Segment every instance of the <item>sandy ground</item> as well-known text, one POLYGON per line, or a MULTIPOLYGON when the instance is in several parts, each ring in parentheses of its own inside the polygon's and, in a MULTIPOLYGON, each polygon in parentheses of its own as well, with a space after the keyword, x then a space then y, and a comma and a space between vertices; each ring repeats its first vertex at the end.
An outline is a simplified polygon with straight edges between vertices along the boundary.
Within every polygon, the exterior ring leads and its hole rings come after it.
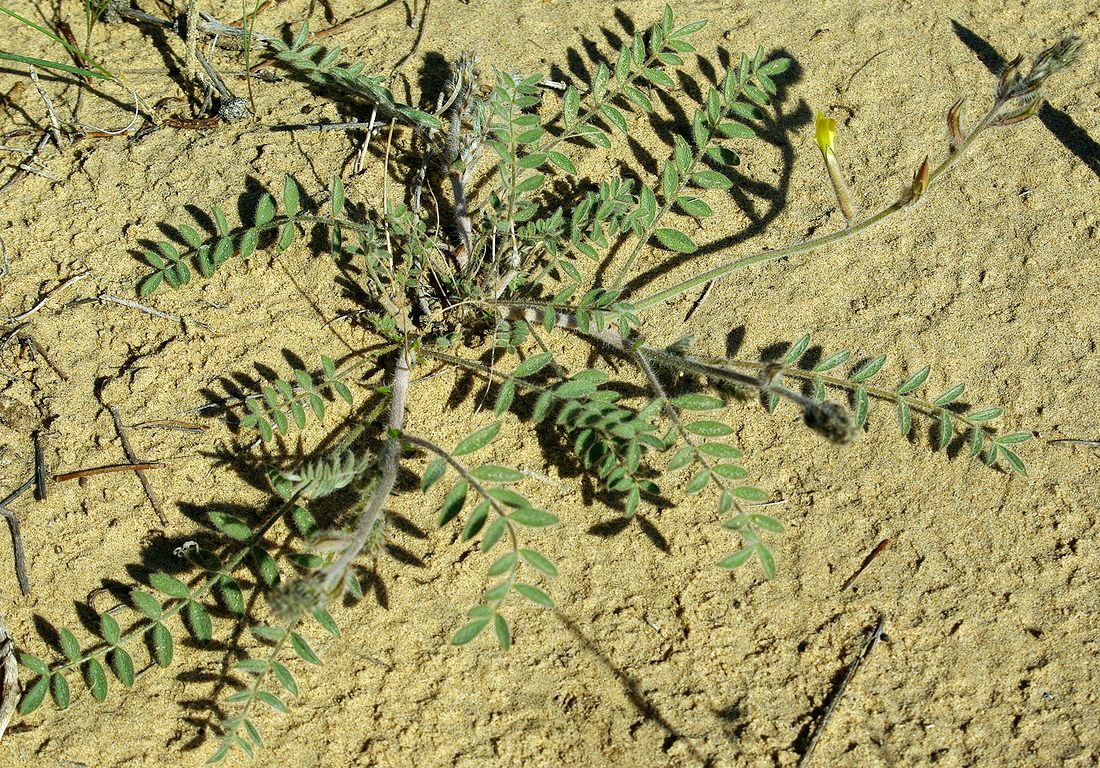
MULTIPOLYGON (((776 499, 788 532, 775 540, 780 575, 768 582, 753 568, 729 574, 712 565, 734 547, 708 501, 643 512, 649 535, 637 524, 610 538, 592 532, 616 511, 583 500, 572 481, 530 490, 563 521, 535 541, 562 569, 551 588, 558 612, 514 606, 515 648, 502 653, 488 636, 461 650, 446 643, 484 587, 485 563, 451 532, 434 532, 434 512, 415 491, 395 498, 392 512, 411 522, 393 534, 408 562, 386 559, 377 566, 387 599, 334 610, 343 639, 308 631, 324 667, 295 666, 303 692, 287 716, 261 715, 264 764, 305 766, 687 766, 794 765, 835 687, 882 614, 887 634, 849 686, 814 754, 815 765, 1088 766, 1100 762, 1100 575, 1097 564, 1100 449, 1051 440, 1100 437, 1100 207, 1100 72, 1094 47, 1051 88, 1051 107, 1039 118, 991 136, 916 210, 871 235, 819 253, 765 266, 718 287, 690 324, 699 348, 720 355, 731 329, 743 328, 745 355, 810 332, 827 351, 848 347, 859 357, 889 352, 895 378, 931 363, 930 390, 964 380, 973 403, 1004 405, 1007 430, 1032 430, 1026 479, 930 450, 923 423, 917 440, 899 439, 890 409, 882 407, 858 442, 837 450, 801 428, 792 409, 769 416, 752 403, 729 410, 749 472, 776 499), (846 592, 839 587, 885 537, 893 543, 846 592)), ((323 323, 355 307, 333 285, 336 268, 301 245, 280 256, 263 254, 181 292, 159 291, 148 303, 186 319, 182 324, 105 302, 71 303, 105 293, 130 299, 144 270, 135 255, 140 240, 159 238, 159 223, 186 221, 188 207, 233 206, 247 183, 276 188, 287 171, 315 192, 336 172, 348 174, 355 147, 347 135, 271 132, 274 123, 339 119, 337 107, 296 83, 256 83, 257 120, 209 131, 161 130, 136 143, 124 138, 87 139, 41 158, 56 182, 32 174, 0 194, 0 235, 6 248, 0 316, 17 315, 66 277, 90 271, 33 316, 27 329, 55 366, 12 345, 0 357, 0 496, 24 482, 32 465, 31 434, 39 431, 50 468, 63 471, 125 460, 106 405, 118 405, 126 424, 173 417, 227 391, 227 381, 287 372, 286 351, 314 365, 320 353, 338 356, 369 341, 360 329, 323 323)), ((1068 32, 1097 40, 1100 20, 1091 2, 825 2, 809 4, 677 3, 678 17, 712 20, 696 40, 701 50, 782 49, 795 60, 771 143, 749 144, 741 171, 760 184, 714 202, 720 216, 695 238, 713 244, 676 275, 841 225, 812 141, 812 111, 825 109, 840 122, 839 153, 867 210, 892 200, 925 155, 944 152, 943 114, 960 94, 974 94, 976 109, 992 90, 991 59, 1039 50, 1068 32)), ((248 510, 266 502, 237 436, 218 421, 204 434, 130 430, 136 452, 169 465, 149 475, 170 522, 160 526, 134 477, 119 474, 53 485, 47 501, 18 500, 33 594, 21 598, 11 567, 0 568, 1 609, 18 647, 51 659, 48 626, 67 626, 89 641, 76 609, 97 586, 140 582, 150 569, 172 567, 171 550, 200 530, 194 519, 208 508, 248 510)), ((224 654, 183 644, 170 671, 143 673, 130 693, 113 680, 108 701, 97 705, 75 678, 73 707, 60 714, 50 704, 14 722, 0 747, 0 764, 103 767, 200 765, 211 752, 211 697, 224 697, 224 654)), ((657 3, 433 1, 419 51, 399 72, 415 84, 423 67, 473 48, 487 65, 565 75, 634 25, 643 29, 661 13, 657 3)), ((129 75, 148 101, 181 94, 162 53, 134 27, 97 29, 92 51, 129 75)), ((398 4, 349 24, 325 42, 385 73, 414 42, 398 4)), ((449 408, 450 374, 416 386, 410 426, 449 444, 486 416, 449 408)), ((548 460, 517 424, 497 444, 498 455, 532 472, 554 472, 548 460)), ((46 124, 42 101, 29 86, 0 115, 3 131, 46 124)), ((126 124, 125 93, 85 97, 82 119, 110 128, 126 124)), ((260 16, 264 30, 309 18, 314 29, 327 27, 322 7, 286 0, 260 16)), ((34 34, 3 20, 3 48, 56 57, 34 34)), ((689 301, 655 317, 651 338, 677 338, 689 301)), ((43 88, 70 115, 77 93, 69 81, 44 76, 43 88)), ((0 70, 0 94, 26 78, 6 63, 0 70)), ((597 156, 581 169, 600 179, 615 167, 597 156)), ((335 0, 335 18, 349 19, 362 5, 335 0)), ((349 185, 370 194, 378 178, 368 174, 349 185)), ((40 10, 22 0, 12 7, 41 21, 40 10)), ((229 641, 231 622, 218 621, 215 639, 229 641)), ((209 8, 228 22, 240 8, 209 8)), ((18 156, 1 154, 7 180, 18 156)), ((62 13, 79 30, 79 7, 62 13)))

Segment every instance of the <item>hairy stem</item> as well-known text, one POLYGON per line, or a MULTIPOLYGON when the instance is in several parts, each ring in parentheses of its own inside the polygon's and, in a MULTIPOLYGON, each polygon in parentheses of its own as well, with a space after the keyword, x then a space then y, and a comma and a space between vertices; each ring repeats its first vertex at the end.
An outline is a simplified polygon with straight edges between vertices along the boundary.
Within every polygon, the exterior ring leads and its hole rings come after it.
MULTIPOLYGON (((842 230, 776 249, 765 250, 718 266, 644 298, 634 303, 634 308, 639 311, 650 309, 673 299, 697 287, 726 277, 749 266, 765 263, 808 252, 833 243, 842 242, 870 229, 910 206, 915 200, 913 194, 907 193, 893 203, 880 211, 842 230)), ((993 123, 1003 104, 998 102, 966 137, 956 150, 929 174, 927 184, 928 188, 942 175, 951 169, 984 131, 993 123)))
POLYGON ((341 584, 346 573, 368 542, 395 485, 401 452, 401 437, 410 378, 410 369, 407 350, 403 347, 399 350, 391 381, 391 398, 386 441, 379 455, 378 462, 381 472, 380 479, 366 506, 360 514, 347 545, 337 559, 323 570, 322 592, 331 593, 341 584))

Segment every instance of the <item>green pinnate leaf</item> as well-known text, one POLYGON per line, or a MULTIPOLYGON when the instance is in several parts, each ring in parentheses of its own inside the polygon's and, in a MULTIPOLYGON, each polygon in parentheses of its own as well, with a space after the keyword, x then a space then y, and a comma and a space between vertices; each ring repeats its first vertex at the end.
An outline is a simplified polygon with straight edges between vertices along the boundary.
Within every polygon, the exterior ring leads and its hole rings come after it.
MULTIPOLYGON (((663 196, 666 201, 674 198, 678 192, 679 182, 679 171, 674 163, 668 163, 663 169, 661 183, 661 191, 663 196)), ((652 217, 646 222, 651 223, 652 217)))
POLYGON ((25 691, 19 705, 18 711, 20 715, 25 715, 29 714, 39 707, 44 699, 49 687, 50 681, 50 677, 43 677, 38 680, 25 691))
POLYGON ((185 242, 192 248, 197 249, 202 245, 202 238, 198 232, 191 226, 187 224, 179 224, 179 230, 185 242))
POLYGON ((499 614, 495 614, 494 619, 494 630, 499 644, 502 649, 507 650, 511 647, 511 635, 509 627, 503 616, 499 614))
POLYGON ((483 527, 487 519, 490 506, 488 500, 482 500, 475 508, 468 519, 461 536, 462 541, 468 541, 478 534, 483 527))
POLYGON ((608 122, 612 124, 621 132, 625 134, 629 132, 629 127, 626 119, 622 112, 614 106, 605 103, 599 106, 599 110, 601 114, 608 122))
POLYGON ((753 514, 748 516, 752 524, 770 532, 779 533, 783 531, 784 527, 781 522, 774 518, 763 514, 753 514))
POLYGON ((999 417, 1003 414, 1003 409, 999 407, 989 407, 965 414, 971 422, 984 422, 993 420, 999 417))
POLYGON ((716 171, 710 170, 701 170, 691 174, 690 180, 693 184, 701 188, 708 189, 718 189, 725 190, 733 187, 733 182, 726 176, 716 171))
POLYGON ((151 638, 154 658, 158 665, 164 668, 169 667, 173 658, 174 646, 174 642, 170 632, 164 624, 157 622, 154 626, 152 631, 151 638))
POLYGON ((244 615, 245 611, 245 602, 243 593, 237 581, 230 576, 224 575, 218 581, 218 589, 222 602, 228 610, 239 617, 244 615))
POLYGON ((953 435, 954 430, 952 418, 950 412, 945 409, 939 409, 939 419, 937 429, 937 438, 936 449, 941 450, 947 447, 953 435))
POLYGON ((143 298, 150 296, 160 285, 165 278, 164 273, 158 272, 150 275, 143 280, 139 287, 139 296, 143 298))
POLYGON ((489 618, 485 618, 472 621, 466 624, 453 635, 450 641, 452 645, 459 646, 467 644, 477 637, 489 623, 489 618))
POLYGON ((758 557, 767 579, 773 579, 776 574, 776 565, 773 554, 769 548, 762 543, 758 543, 755 547, 757 557, 758 557))
POLYGON ((467 496, 469 485, 467 480, 463 479, 458 481, 447 495, 440 509, 438 517, 438 526, 443 527, 458 515, 464 504, 467 496))
POLYGON ((486 553, 490 551, 494 545, 498 542, 505 531, 507 526, 507 518, 499 517, 490 524, 482 539, 481 546, 481 550, 486 553))
POLYGON ((62 627, 59 631, 59 639, 62 652, 68 661, 75 661, 79 659, 81 655, 81 650, 80 643, 70 631, 62 627))
POLYGON ((951 403, 958 399, 965 391, 965 384, 960 383, 946 390, 934 399, 933 405, 938 406, 943 406, 951 403))
POLYGON ((133 603, 144 615, 153 620, 160 620, 162 613, 162 608, 160 602, 154 597, 145 592, 136 589, 131 591, 130 596, 133 603))
POLYGON ((135 670, 132 658, 126 650, 116 647, 110 652, 110 665, 112 670, 123 685, 128 688, 132 687, 135 679, 135 670))
POLYGON ((1002 443, 997 445, 999 452, 999 457, 1003 459, 1011 467, 1013 471, 1022 476, 1027 477, 1027 471, 1025 463, 1021 457, 1002 443))
POLYGON ((297 234, 294 222, 287 222, 280 226, 275 248, 280 252, 286 251, 293 243, 297 234))
POLYGON ((515 381, 512 379, 508 379, 501 385, 494 404, 494 415, 498 417, 510 408, 514 400, 516 389, 515 381))
POLYGON ((265 549, 258 547, 253 547, 250 552, 251 557, 257 573, 262 583, 269 587, 275 586, 279 581, 280 577, 278 567, 273 557, 265 549))
POLYGON ((476 479, 483 482, 506 483, 513 483, 524 479, 525 475, 521 472, 512 468, 498 465, 483 465, 471 470, 471 475, 476 479))
POLYGON ((228 513, 217 511, 210 511, 209 516, 211 521, 218 530, 230 538, 236 541, 247 541, 251 536, 251 531, 247 525, 240 519, 228 513))
POLYGON ((519 553, 523 560, 539 571, 551 578, 556 577, 558 573, 555 564, 536 550, 521 548, 519 553))
POLYGON ((716 162, 725 165, 732 166, 736 166, 740 164, 740 156, 732 150, 722 147, 711 147, 706 152, 707 157, 716 162))
POLYGON ((677 197, 676 204, 685 214, 698 218, 705 218, 713 216, 714 212, 708 204, 700 198, 688 195, 677 197))
POLYGON ((297 183, 289 174, 284 177, 284 181, 282 194, 284 211, 289 216, 293 216, 297 213, 299 206, 299 189, 297 183))
POLYGON ((322 627, 327 632, 334 637, 340 637, 340 631, 335 621, 329 612, 323 609, 317 609, 311 613, 314 618, 322 627))
POLYGON ((831 370, 841 365, 849 358, 850 354, 849 350, 842 350, 828 357, 813 367, 812 372, 823 372, 831 370))
POLYGON ((167 574, 157 572, 150 575, 150 584, 153 588, 162 593, 174 598, 185 598, 190 595, 190 591, 186 584, 167 574))
POLYGON ((554 604, 552 599, 543 591, 535 586, 517 582, 514 586, 515 591, 525 598, 538 605, 547 608, 552 608, 554 604))
POLYGON ((745 546, 733 554, 725 558, 718 563, 719 567, 730 570, 738 568, 750 561, 755 553, 755 547, 751 546, 745 546))
POLYGON ((517 195, 525 194, 536 190, 540 188, 544 182, 546 177, 541 174, 535 174, 528 177, 515 186, 514 190, 517 195))
POLYGON ((911 393, 920 387, 928 377, 931 367, 926 365, 911 376, 901 385, 896 389, 896 394, 901 395, 906 395, 911 393))
POLYGON ((541 370, 552 361, 552 354, 548 352, 532 356, 520 363, 513 374, 514 378, 524 378, 532 375, 541 370))
POLYGON ((520 525, 528 527, 543 527, 552 525, 558 522, 558 518, 550 513, 542 510, 530 507, 516 509, 508 515, 508 519, 520 525))
POLYGON ((783 73, 789 68, 791 62, 790 58, 780 57, 771 60, 758 67, 756 71, 758 75, 762 74, 766 76, 774 76, 783 73))
POLYGON ((292 648, 299 657, 311 664, 320 666, 322 662, 304 638, 296 632, 291 632, 290 636, 292 648))
POLYGON ((857 383, 865 382, 874 376, 880 371, 887 359, 887 355, 883 354, 861 365, 849 378, 850 382, 857 383))
POLYGON ((808 334, 803 336, 797 341, 792 346, 784 356, 781 361, 781 365, 792 365, 798 361, 805 353, 809 346, 810 342, 810 337, 808 334))
POLYGON ((970 448, 970 457, 977 457, 981 452, 984 444, 985 436, 985 431, 981 426, 976 426, 971 429, 970 448))
POLYGON ((339 175, 334 175, 331 190, 331 199, 330 210, 332 218, 339 218, 343 212, 345 200, 345 195, 343 182, 339 175))
POLYGON ((69 683, 60 672, 55 672, 51 678, 51 688, 53 697, 58 708, 62 710, 66 709, 70 703, 71 693, 69 683))
POLYGON ((855 395, 854 420, 857 427, 862 427, 866 422, 869 411, 869 398, 866 389, 861 386, 857 388, 855 395))
POLYGON ((214 206, 213 211, 213 217, 218 235, 224 237, 230 233, 230 226, 226 216, 219 206, 214 206))
POLYGON ((719 124, 717 129, 719 133, 728 138, 752 139, 756 137, 755 131, 748 126, 738 122, 732 121, 726 121, 719 124))
POLYGON ((752 502, 760 502, 764 501, 768 498, 766 493, 762 490, 758 488, 749 486, 739 486, 731 491, 733 495, 741 499, 752 502))
POLYGON ((194 637, 198 640, 203 643, 209 642, 212 637, 212 623, 210 615, 206 608, 196 601, 192 600, 187 603, 186 613, 188 625, 194 637))
POLYGON ((506 580, 487 591, 484 596, 484 600, 490 603, 497 604, 505 598, 511 590, 512 586, 510 580, 506 580))
POLYGON ((24 653, 19 653, 18 656, 19 663, 36 675, 44 676, 49 674, 49 669, 47 664, 40 659, 32 655, 24 653))
POLYGON ((691 238, 679 230, 668 228, 658 228, 653 234, 662 245, 671 250, 681 253, 691 253, 697 250, 698 247, 691 238))
POLYGON ((533 409, 531 418, 533 424, 537 424, 543 421, 549 414, 555 400, 555 392, 548 391, 541 394, 537 400, 533 409))
POLYGON ((267 225, 274 219, 276 212, 276 208, 274 200, 271 195, 263 192, 255 210, 254 226, 258 228, 267 225))
POLYGON ((273 674, 279 682, 292 696, 297 697, 299 689, 296 680, 288 669, 282 664, 273 660, 271 667, 273 674))
POLYGON ((270 668, 270 664, 268 660, 264 659, 250 658, 246 658, 234 663, 233 668, 252 674, 265 674, 270 668))
POLYGON ((289 710, 285 703, 275 695, 268 691, 260 690, 256 692, 256 699, 260 701, 274 710, 282 714, 287 714, 289 710))
POLYGON ((686 445, 679 449, 669 462, 666 468, 668 472, 675 471, 691 464, 695 456, 695 450, 691 445, 686 445))
POLYGON ((530 502, 527 498, 513 490, 506 488, 490 488, 488 491, 489 496, 507 506, 514 508, 524 508, 532 506, 530 502))
POLYGON ((742 457, 743 454, 741 450, 735 447, 727 445, 723 443, 704 443, 699 446, 699 450, 708 455, 720 459, 736 459, 742 457))
POLYGON ((911 410, 908 404, 903 400, 898 400, 896 406, 900 431, 903 436, 907 436, 911 430, 912 422, 911 410))
POLYGON ((573 176, 577 175, 577 169, 570 159, 562 153, 555 151, 548 151, 547 156, 552 164, 566 173, 573 176))
POLYGON ((463 456, 478 450, 489 444, 497 436, 502 424, 498 421, 490 424, 476 431, 461 441, 459 443, 451 453, 455 456, 463 456))
POLYGON ((445 473, 446 469, 446 460, 442 457, 437 457, 428 464, 422 477, 420 487, 421 491, 426 493, 445 473))
POLYGON ((703 394, 688 394, 676 397, 671 400, 672 404, 681 409, 686 410, 699 411, 714 410, 724 407, 723 401, 716 397, 703 394))
POLYGON ((508 552, 496 560, 489 568, 487 572, 490 577, 495 577, 500 576, 514 568, 517 561, 517 552, 508 552))
POLYGON ((258 638, 266 642, 273 643, 280 642, 286 635, 286 630, 280 627, 265 625, 252 625, 249 630, 258 638))
POLYGON ((252 228, 245 231, 241 234, 238 248, 241 258, 248 259, 255 251, 259 241, 259 229, 252 228))
POLYGON ((168 261, 174 264, 180 264, 180 255, 178 250, 175 245, 167 241, 160 241, 156 244, 159 250, 168 261))
POLYGON ((711 477, 711 471, 705 468, 698 471, 696 475, 689 481, 685 487, 685 493, 689 495, 699 492, 705 488, 711 477))
POLYGON ((109 613, 105 613, 100 616, 100 628, 101 634, 104 639, 109 645, 115 646, 119 644, 121 637, 121 630, 119 624, 109 613))
POLYGON ((740 480, 745 478, 748 474, 746 470, 739 466, 731 464, 722 464, 714 466, 713 470, 714 474, 729 480, 740 480))
POLYGON ((576 125, 577 121, 580 102, 580 96, 579 92, 574 86, 570 85, 567 88, 563 98, 562 109, 563 123, 568 128, 576 125))
POLYGON ((732 434, 734 430, 728 425, 724 423, 710 420, 701 420, 686 424, 683 429, 689 433, 705 437, 723 437, 732 434))
POLYGON ((246 718, 242 720, 242 726, 245 730, 247 734, 256 746, 263 746, 262 740, 257 730, 253 724, 249 719, 246 718))
POLYGON ((89 659, 85 667, 85 682, 91 694, 94 699, 101 702, 106 699, 108 688, 108 681, 106 673, 102 665, 98 660, 94 659, 89 659))

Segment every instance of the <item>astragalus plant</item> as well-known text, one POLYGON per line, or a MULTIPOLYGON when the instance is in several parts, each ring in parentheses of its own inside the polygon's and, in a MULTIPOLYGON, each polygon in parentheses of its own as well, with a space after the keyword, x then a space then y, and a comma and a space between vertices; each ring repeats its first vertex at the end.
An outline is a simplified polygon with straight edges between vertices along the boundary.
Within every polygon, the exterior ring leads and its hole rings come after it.
POLYGON ((783 526, 756 506, 769 498, 740 467, 732 420, 797 417, 838 447, 859 435, 876 400, 893 410, 904 440, 918 418, 930 420, 935 449, 958 441, 972 457, 1025 474, 1017 449, 1029 432, 998 432, 992 425, 1002 408, 960 406, 963 384, 927 393, 928 366, 887 384, 885 353, 841 350, 802 366, 810 337, 796 340, 781 358, 760 361, 713 358, 693 351, 689 334, 669 346, 647 341, 650 318, 665 304, 761 264, 805 253, 887 223, 905 227, 905 212, 930 196, 932 187, 982 136, 1035 114, 1046 78, 1073 60, 1079 43, 1070 37, 1040 54, 1028 70, 1016 59, 1002 72, 987 112, 968 123, 961 100, 946 113, 949 139, 942 162, 921 164, 899 198, 881 211, 859 215, 834 152, 835 124, 819 115, 816 137, 848 224, 834 232, 778 249, 742 255, 656 291, 633 282, 641 262, 672 277, 691 266, 699 227, 714 219, 712 204, 735 185, 727 171, 749 152, 789 62, 758 49, 703 86, 699 102, 684 106, 677 80, 696 50, 688 40, 705 22, 680 25, 667 7, 660 22, 627 42, 580 87, 481 65, 471 54, 454 62, 434 110, 400 105, 377 79, 312 43, 305 28, 291 44, 269 42, 282 64, 325 94, 359 97, 375 125, 373 142, 388 182, 367 199, 348 201, 342 179, 309 196, 288 176, 277 195, 262 194, 246 221, 233 225, 219 207, 207 214, 210 231, 179 223, 179 238, 144 254, 151 270, 140 286, 141 295, 217 277, 261 249, 284 250, 304 241, 336 261, 353 280, 362 304, 347 307, 369 326, 373 343, 337 362, 325 357, 318 372, 298 370, 243 401, 238 423, 269 442, 328 414, 334 394, 349 402, 366 394, 368 407, 338 424, 335 449, 268 470, 278 509, 246 519, 215 510, 209 519, 226 540, 218 551, 195 545, 184 552, 200 571, 186 582, 160 573, 132 593, 132 614, 101 616, 101 638, 86 649, 69 631, 61 631, 64 659, 51 665, 25 654, 21 662, 37 677, 21 701, 24 714, 39 706, 49 690, 62 708, 69 703, 69 681, 82 679, 97 700, 107 696, 107 667, 128 687, 135 677, 131 651, 146 645, 162 667, 172 663, 175 628, 181 624, 201 642, 216 634, 208 606, 219 602, 260 641, 232 648, 239 674, 215 757, 261 745, 254 714, 259 703, 281 711, 299 689, 289 660, 320 663, 302 632, 308 616, 336 635, 328 607, 345 593, 360 594, 360 572, 383 547, 400 468, 415 469, 423 492, 444 483, 443 502, 433 514, 439 526, 456 525, 486 561, 488 584, 480 602, 455 620, 454 645, 468 644, 490 627, 501 647, 512 643, 508 612, 514 596, 550 607, 557 566, 537 548, 538 539, 555 535, 556 515, 533 504, 522 489, 533 479, 489 448, 499 433, 521 431, 604 488, 603 498, 628 519, 647 503, 666 506, 687 495, 709 493, 732 542, 717 567, 732 569, 754 562, 770 578, 777 566, 768 542, 783 526), (406 414, 417 408, 413 378, 441 367, 455 367, 482 386, 465 436, 455 444, 406 430, 406 414), (599 181, 578 177, 575 157, 610 149, 617 138, 647 123, 666 99, 679 99, 686 116, 666 133, 667 157, 652 174, 639 169, 599 181), (554 355, 554 336, 588 353, 589 369, 575 366, 586 354, 554 355), (336 517, 314 502, 338 491, 348 500, 336 517), (274 545, 277 525, 300 536, 289 552, 274 545))

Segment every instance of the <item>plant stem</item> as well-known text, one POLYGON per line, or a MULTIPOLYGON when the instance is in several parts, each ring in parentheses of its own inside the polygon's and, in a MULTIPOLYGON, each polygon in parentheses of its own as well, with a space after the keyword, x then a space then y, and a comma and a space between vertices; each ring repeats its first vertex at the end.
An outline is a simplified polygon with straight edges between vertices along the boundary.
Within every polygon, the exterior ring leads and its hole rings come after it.
POLYGON ((368 542, 395 484, 401 452, 401 435, 410 378, 410 369, 407 350, 403 347, 399 350, 391 381, 391 398, 386 441, 379 454, 378 463, 381 473, 378 483, 366 506, 359 516, 348 543, 339 557, 323 571, 322 592, 331 594, 342 581, 349 568, 368 542))
MULTIPOLYGON (((777 249, 762 251, 718 266, 644 298, 634 304, 635 311, 647 310, 673 299, 699 286, 728 276, 747 267, 811 251, 830 244, 844 241, 873 227, 915 202, 913 196, 907 193, 886 208, 844 229, 777 249)), ((928 188, 942 175, 949 171, 982 133, 992 124, 1003 105, 997 102, 952 154, 951 154, 928 175, 928 188)))

